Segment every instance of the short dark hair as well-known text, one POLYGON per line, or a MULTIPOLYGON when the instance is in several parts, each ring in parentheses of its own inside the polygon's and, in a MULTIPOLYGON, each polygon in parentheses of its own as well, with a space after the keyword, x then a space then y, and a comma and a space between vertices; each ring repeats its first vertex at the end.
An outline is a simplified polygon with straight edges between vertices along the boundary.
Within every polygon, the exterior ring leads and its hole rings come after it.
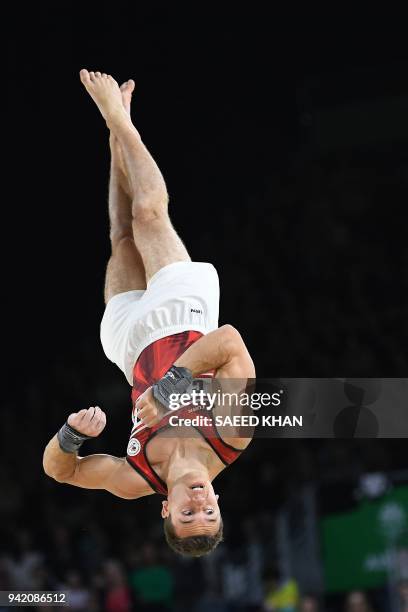
POLYGON ((223 539, 223 524, 221 516, 219 529, 215 535, 196 535, 182 538, 176 535, 174 527, 171 520, 170 514, 169 517, 165 518, 163 524, 166 541, 172 550, 184 556, 195 557, 199 557, 212 552, 223 539))

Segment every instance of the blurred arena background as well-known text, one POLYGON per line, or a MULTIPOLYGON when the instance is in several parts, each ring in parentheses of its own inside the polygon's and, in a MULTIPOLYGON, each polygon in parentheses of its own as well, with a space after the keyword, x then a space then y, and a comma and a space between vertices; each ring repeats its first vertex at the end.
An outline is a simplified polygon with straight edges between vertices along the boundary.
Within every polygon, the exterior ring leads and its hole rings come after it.
POLYGON ((133 118, 168 182, 172 218, 194 259, 215 263, 222 287, 221 323, 230 322, 240 330, 256 363, 258 376, 407 377, 407 292, 408 98, 406 32, 397 15, 349 15, 273 8, 273 15, 256 7, 162 6, 158 4, 37 2, 24 6, 16 3, 8 21, 7 91, 8 109, 4 124, 8 162, 3 203, 3 397, 0 425, 0 589, 67 589, 71 594, 71 610, 97 612, 237 612, 274 610, 296 612, 408 612, 408 456, 406 440, 256 440, 235 465, 216 480, 225 526, 225 541, 211 557, 193 561, 176 557, 164 544, 158 497, 132 502, 56 484, 44 475, 41 464, 43 448, 70 412, 99 403, 107 413, 109 424, 101 437, 86 444, 84 453, 105 452, 124 456, 130 424, 130 389, 121 373, 104 356, 99 341, 99 325, 103 310, 103 278, 109 251, 107 216, 108 147, 106 130, 78 80, 81 67, 110 72, 120 81, 135 78, 133 118))

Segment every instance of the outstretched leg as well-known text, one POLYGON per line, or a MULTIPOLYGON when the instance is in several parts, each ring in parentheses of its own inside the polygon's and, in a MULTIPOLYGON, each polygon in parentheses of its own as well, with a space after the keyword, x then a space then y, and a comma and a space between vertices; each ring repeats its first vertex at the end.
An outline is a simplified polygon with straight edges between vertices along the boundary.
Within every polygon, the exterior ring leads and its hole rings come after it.
POLYGON ((80 74, 82 82, 97 105, 111 131, 119 141, 132 194, 132 225, 134 240, 143 261, 147 280, 156 272, 164 266, 177 261, 189 261, 190 257, 183 243, 172 226, 168 214, 168 196, 166 186, 160 171, 141 139, 139 134, 123 106, 120 89, 115 80, 109 75, 82 70, 80 74))
MULTIPOLYGON (((132 191, 127 178, 122 152, 119 142, 115 135, 111 131, 110 138, 111 162, 109 189, 109 210, 110 234, 112 253, 108 263, 105 280, 105 304, 116 294, 136 289, 146 289, 146 283, 145 272, 143 262, 134 242, 132 223, 132 191)), ((130 108, 131 98, 134 87, 133 81, 128 81, 120 87, 122 103, 126 111, 130 116, 130 108)))

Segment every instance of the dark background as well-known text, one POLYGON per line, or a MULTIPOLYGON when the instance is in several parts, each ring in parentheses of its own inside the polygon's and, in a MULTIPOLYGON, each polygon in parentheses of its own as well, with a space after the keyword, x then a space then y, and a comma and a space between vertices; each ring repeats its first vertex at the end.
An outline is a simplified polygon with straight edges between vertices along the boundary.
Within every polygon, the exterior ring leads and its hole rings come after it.
MULTIPOLYGON (((406 269, 408 262, 406 243, 408 167, 408 99, 406 31, 398 14, 346 14, 338 8, 328 13, 274 7, 270 14, 255 6, 162 6, 157 3, 36 3, 26 6, 15 4, 5 20, 8 48, 4 83, 8 105, 3 123, 6 166, 3 201, 3 367, 4 375, 0 480, 4 494, 1 548, 6 556, 21 560, 25 550, 40 550, 45 559, 43 583, 69 582, 67 572, 74 568, 89 587, 107 558, 119 560, 125 569, 143 566, 142 549, 147 540, 176 576, 180 563, 162 548, 158 498, 131 503, 58 485, 41 474, 41 450, 70 412, 99 403, 108 413, 108 428, 86 451, 123 455, 129 431, 130 389, 120 371, 104 357, 99 340, 105 266, 109 255, 107 204, 108 166, 108 133, 98 112, 78 80, 81 67, 109 72, 119 81, 136 80, 132 117, 165 176, 170 196, 170 214, 193 259, 213 262, 219 273, 222 292, 220 323, 231 323, 240 330, 256 364, 258 376, 407 376, 406 269), (90 532, 89 522, 106 543, 99 559, 78 565, 78 542, 90 532), (64 545, 69 548, 68 559, 57 563, 51 554, 64 545), (57 529, 66 530, 67 544, 57 545, 57 529)), ((224 547, 227 556, 250 537, 260 537, 260 514, 267 523, 300 483, 309 482, 317 487, 321 515, 353 505, 352 491, 362 472, 408 469, 405 440, 360 441, 257 440, 237 466, 218 479, 227 537, 224 547)), ((184 609, 183 590, 175 578, 174 610, 184 609)), ((271 546, 264 568, 280 566, 271 546)), ((325 598, 329 610, 342 605, 342 594, 336 599, 325 598)), ((106 576, 95 589, 104 596, 106 576)))

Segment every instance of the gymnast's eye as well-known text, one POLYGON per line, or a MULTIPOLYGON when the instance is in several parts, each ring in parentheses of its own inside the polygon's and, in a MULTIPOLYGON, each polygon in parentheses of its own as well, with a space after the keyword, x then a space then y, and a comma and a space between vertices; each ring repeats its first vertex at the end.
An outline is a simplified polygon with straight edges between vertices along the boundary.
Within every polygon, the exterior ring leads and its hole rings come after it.
POLYGON ((206 514, 209 515, 214 514, 214 510, 212 508, 208 508, 206 511, 206 514))
POLYGON ((189 516, 193 513, 189 510, 185 510, 181 512, 183 513, 182 514, 186 516, 189 516))

